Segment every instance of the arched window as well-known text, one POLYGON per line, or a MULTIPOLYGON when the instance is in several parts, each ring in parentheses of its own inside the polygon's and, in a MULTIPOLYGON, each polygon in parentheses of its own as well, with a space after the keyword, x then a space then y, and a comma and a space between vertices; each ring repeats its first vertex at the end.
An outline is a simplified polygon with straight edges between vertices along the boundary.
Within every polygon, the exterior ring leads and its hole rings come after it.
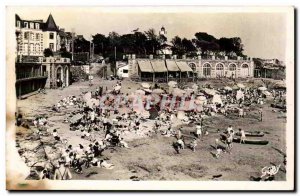
POLYGON ((205 63, 203 66, 203 75, 206 77, 211 75, 211 67, 209 63, 205 63))
POLYGON ((221 64, 217 64, 216 66, 216 70, 224 70, 224 66, 221 64))
POLYGON ((196 69, 196 65, 194 63, 190 63, 189 65, 192 70, 195 71, 196 69))
POLYGON ((249 67, 248 64, 244 64, 243 63, 242 68, 248 68, 249 67))
POLYGON ((235 71, 236 69, 236 65, 234 64, 230 64, 229 67, 229 71, 235 71))
POLYGON ((246 77, 250 75, 249 65, 247 64, 242 64, 241 69, 241 74, 239 74, 243 77, 246 77))

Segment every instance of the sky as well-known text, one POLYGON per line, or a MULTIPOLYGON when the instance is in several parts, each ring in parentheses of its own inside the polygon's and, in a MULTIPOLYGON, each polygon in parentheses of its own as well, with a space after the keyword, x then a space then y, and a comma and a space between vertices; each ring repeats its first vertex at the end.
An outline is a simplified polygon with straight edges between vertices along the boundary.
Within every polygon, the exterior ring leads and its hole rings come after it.
POLYGON ((57 25, 67 31, 72 31, 72 29, 79 35, 84 35, 86 39, 90 40, 92 34, 100 33, 107 35, 111 30, 121 34, 132 33, 130 32, 138 27, 140 32, 153 28, 158 32, 162 26, 166 27, 168 42, 176 35, 190 39, 194 38, 195 32, 206 32, 218 38, 225 37, 240 37, 244 46, 244 54, 249 56, 270 59, 276 58, 281 60, 285 60, 287 41, 287 22, 288 18, 285 12, 272 12, 263 10, 255 12, 236 9, 223 11, 211 9, 209 10, 186 9, 185 7, 178 7, 168 10, 169 9, 155 7, 150 9, 137 8, 85 7, 14 7, 8 9, 8 13, 12 14, 17 13, 22 19, 35 20, 41 19, 46 21, 51 12, 57 25))

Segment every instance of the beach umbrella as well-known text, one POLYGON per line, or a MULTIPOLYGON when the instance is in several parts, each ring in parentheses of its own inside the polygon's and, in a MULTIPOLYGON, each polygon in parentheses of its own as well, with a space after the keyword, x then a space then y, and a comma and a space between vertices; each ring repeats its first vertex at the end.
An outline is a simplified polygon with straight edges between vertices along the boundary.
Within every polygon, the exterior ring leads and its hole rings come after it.
POLYGON ((187 88, 183 90, 189 95, 194 92, 194 90, 190 88, 187 88))
POLYGON ((225 86, 224 89, 228 91, 232 91, 232 88, 228 86, 225 86))
POLYGON ((196 94, 198 95, 196 96, 204 96, 204 94, 200 92, 196 94))
POLYGON ((71 117, 70 121, 71 123, 75 123, 83 117, 83 115, 81 114, 77 114, 75 115, 72 117, 71 117))
POLYGON ((135 91, 136 94, 145 95, 145 91, 140 89, 135 91))
POLYGON ((148 93, 152 93, 152 90, 148 89, 144 89, 144 91, 148 93))
POLYGON ((150 88, 150 84, 145 82, 141 83, 141 85, 142 87, 147 89, 150 88))
POLYGON ((264 94, 266 96, 271 96, 272 94, 271 93, 267 91, 263 91, 262 94, 264 94))
POLYGON ((277 82, 274 86, 276 88, 282 88, 282 89, 286 88, 286 86, 285 81, 281 81, 277 82))
POLYGON ((204 101, 206 100, 206 97, 204 96, 199 96, 195 99, 197 100, 204 101))
POLYGON ((121 88, 121 86, 119 85, 114 88, 115 91, 119 91, 121 88))
POLYGON ((168 86, 173 87, 174 87, 178 84, 177 83, 176 81, 170 81, 169 83, 168 81, 168 86))
POLYGON ((245 85, 240 83, 239 83, 236 85, 240 88, 245 88, 245 85))
POLYGON ((160 89, 155 89, 151 92, 155 94, 160 94, 164 93, 164 90, 160 89))
POLYGON ((206 94, 210 95, 214 95, 218 92, 216 90, 212 89, 205 88, 204 91, 206 94))
POLYGON ((84 101, 85 100, 86 101, 90 99, 91 99, 92 95, 91 92, 89 92, 87 93, 83 96, 84 101))
POLYGON ((259 87, 258 90, 262 91, 266 91, 267 89, 268 88, 261 86, 263 87, 259 87))
POLYGON ((182 96, 187 92, 183 90, 178 88, 174 88, 172 94, 174 96, 182 97, 182 96))

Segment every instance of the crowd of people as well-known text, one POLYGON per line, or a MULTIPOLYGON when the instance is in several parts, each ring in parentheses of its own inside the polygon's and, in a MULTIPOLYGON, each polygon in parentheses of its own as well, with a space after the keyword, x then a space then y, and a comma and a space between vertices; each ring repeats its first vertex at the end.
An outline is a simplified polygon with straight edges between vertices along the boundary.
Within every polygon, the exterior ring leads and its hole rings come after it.
MULTIPOLYGON (((259 90, 252 88, 241 88, 238 90, 233 90, 219 89, 215 92, 221 97, 220 102, 214 102, 212 94, 202 94, 208 101, 204 103, 201 111, 191 110, 186 112, 181 120, 182 123, 194 125, 195 131, 191 137, 183 133, 185 130, 174 126, 174 119, 178 119, 178 111, 170 108, 170 104, 159 110, 157 116, 152 119, 143 118, 143 116, 132 108, 130 108, 124 112, 120 112, 118 108, 114 107, 115 102, 107 96, 107 103, 113 110, 102 107, 94 103, 89 105, 89 100, 85 100, 84 96, 67 96, 51 107, 54 112, 61 112, 65 109, 72 109, 71 114, 63 121, 70 124, 70 129, 74 134, 82 139, 87 145, 80 143, 74 146, 66 139, 61 135, 57 129, 50 130, 46 117, 38 117, 33 120, 33 124, 37 131, 38 136, 42 137, 50 134, 53 138, 54 144, 59 146, 61 157, 57 160, 57 164, 50 164, 51 168, 47 166, 39 173, 40 179, 46 179, 63 180, 72 179, 72 172, 83 173, 83 168, 96 167, 102 167, 108 169, 114 168, 114 164, 109 164, 104 158, 102 153, 107 149, 111 147, 115 147, 130 148, 128 143, 124 139, 124 134, 129 133, 142 134, 149 135, 158 133, 162 135, 177 138, 173 145, 174 149, 178 153, 187 147, 194 153, 197 149, 198 143, 200 139, 209 134, 205 127, 203 120, 208 117, 218 113, 227 116, 231 110, 237 111, 238 117, 243 118, 246 114, 245 108, 254 104, 264 104, 265 100, 264 94, 259 90), (153 121, 152 126, 148 126, 148 131, 145 132, 144 123, 150 120, 153 121)), ((233 146, 233 138, 238 135, 240 138, 240 143, 245 143, 246 137, 245 131, 240 127, 236 132, 231 125, 224 132, 225 136, 225 140, 215 139, 215 157, 220 159, 222 152, 231 153, 233 146)), ((123 97, 130 96, 120 91, 122 84, 118 81, 111 91, 98 86, 91 94, 91 99, 99 99, 107 93, 123 95, 123 97)), ((274 99, 282 99, 284 94, 273 91, 274 99)), ((169 101, 173 98, 173 94, 167 94, 169 101)), ((123 104, 129 106, 130 101, 123 104)), ((190 95, 194 95, 200 92, 194 92, 190 95)), ((192 97, 186 97, 189 101, 192 97)), ((262 121, 262 111, 260 118, 262 121)))

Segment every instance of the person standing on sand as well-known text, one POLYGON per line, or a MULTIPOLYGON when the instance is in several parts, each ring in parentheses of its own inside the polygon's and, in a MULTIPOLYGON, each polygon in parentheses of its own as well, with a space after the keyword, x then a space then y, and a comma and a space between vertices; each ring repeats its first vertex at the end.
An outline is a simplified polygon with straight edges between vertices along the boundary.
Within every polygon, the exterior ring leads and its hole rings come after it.
POLYGON ((244 130, 240 128, 239 130, 240 134, 240 143, 244 143, 245 145, 246 134, 245 136, 245 131, 244 130))
POLYGON ((202 128, 201 123, 200 123, 196 125, 196 137, 199 138, 201 137, 202 133, 202 128))
POLYGON ((263 109, 261 108, 259 110, 260 120, 262 123, 263 119, 263 109))
POLYGON ((190 146, 193 152, 195 152, 195 151, 197 144, 197 140, 195 137, 190 144, 190 146))
POLYGON ((55 170, 53 180, 70 180, 72 179, 72 175, 68 167, 65 166, 65 162, 61 160, 59 162, 59 167, 55 170))

